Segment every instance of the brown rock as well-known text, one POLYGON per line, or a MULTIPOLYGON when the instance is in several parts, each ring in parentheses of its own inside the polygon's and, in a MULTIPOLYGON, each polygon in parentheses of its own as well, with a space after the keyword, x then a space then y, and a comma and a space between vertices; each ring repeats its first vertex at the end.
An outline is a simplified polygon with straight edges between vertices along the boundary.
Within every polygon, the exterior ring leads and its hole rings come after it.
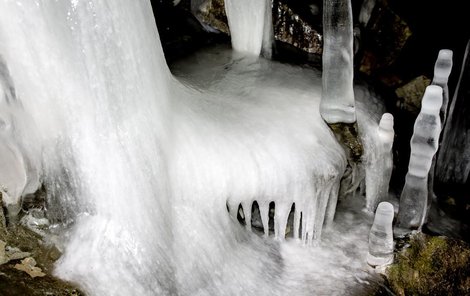
POLYGON ((414 113, 419 113, 421 106, 421 101, 426 87, 431 84, 431 80, 425 76, 421 76, 417 77, 411 81, 404 85, 396 89, 395 93, 400 100, 403 108, 408 111, 414 113))
POLYGON ((36 261, 31 257, 27 257, 21 261, 21 264, 17 264, 13 267, 16 269, 28 273, 32 278, 39 277, 44 277, 46 274, 42 272, 42 270, 38 267, 36 267, 36 261))

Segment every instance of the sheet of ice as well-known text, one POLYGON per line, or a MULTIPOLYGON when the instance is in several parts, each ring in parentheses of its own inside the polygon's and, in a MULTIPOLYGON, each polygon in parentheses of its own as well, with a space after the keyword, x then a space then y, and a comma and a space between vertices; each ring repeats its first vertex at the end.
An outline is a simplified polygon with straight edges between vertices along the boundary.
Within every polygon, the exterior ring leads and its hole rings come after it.
POLYGON ((21 208, 21 196, 31 193, 36 191, 39 186, 39 164, 34 162, 30 157, 38 152, 34 146, 34 134, 28 137, 24 134, 29 130, 34 128, 29 120, 29 117, 25 114, 20 102, 16 98, 16 92, 10 74, 2 57, 0 54, 0 169, 0 189, 3 194, 3 206, 6 207, 10 222, 11 224, 21 208))
POLYGON ((438 156, 436 171, 436 179, 440 182, 446 184, 455 184, 462 185, 466 183, 470 174, 470 137, 466 136, 462 136, 462 134, 467 134, 470 127, 470 122, 467 115, 470 108, 469 92, 468 88, 470 79, 470 59, 469 55, 470 49, 470 40, 466 48, 459 79, 449 110, 448 116, 445 124, 440 152, 438 156))
POLYGON ((393 227, 392 225, 394 217, 394 209, 392 204, 387 202, 380 202, 375 213, 374 221, 369 234, 369 251, 367 261, 371 266, 380 266, 392 263, 393 259, 394 244, 393 239, 393 227))
POLYGON ((272 0, 225 0, 225 7, 231 38, 233 49, 241 53, 257 56, 263 51, 263 54, 268 57, 271 56, 273 40, 272 15, 272 0))
POLYGON ((431 85, 426 88, 425 93, 423 97, 421 110, 415 122, 413 135, 410 142, 411 146, 411 152, 405 184, 400 199, 400 203, 395 231, 396 235, 402 235, 415 230, 420 230, 424 222, 428 208, 428 175, 432 162, 433 157, 437 150, 441 128, 439 113, 442 103, 442 88, 435 85, 431 85))
POLYGON ((351 0, 323 0, 323 39, 324 41, 322 62, 323 66, 322 79, 322 98, 320 106, 320 112, 325 121, 329 123, 352 123, 356 121, 355 103, 353 87, 353 30, 351 0))
POLYGON ((319 115, 321 79, 318 72, 253 58, 232 58, 230 52, 207 52, 212 58, 195 58, 182 75, 183 85, 172 77, 165 63, 149 1, 49 1, 32 3, 25 1, 0 2, 0 55, 4 56, 24 109, 34 122, 39 139, 45 186, 48 192, 49 218, 56 223, 69 224, 63 235, 64 253, 55 270, 56 275, 77 283, 90 295, 276 295, 346 294, 368 277, 366 264, 368 221, 361 213, 362 203, 353 202, 324 236, 324 246, 319 240, 324 219, 332 219, 336 209, 338 185, 346 164, 344 153, 319 115), (249 232, 227 213, 226 203, 249 203, 258 199, 265 218, 266 208, 261 202, 275 200, 280 213, 276 216, 277 236, 282 239, 286 208, 296 201, 302 211, 302 238, 308 243, 316 239, 319 248, 305 248, 295 241, 284 243, 249 232))

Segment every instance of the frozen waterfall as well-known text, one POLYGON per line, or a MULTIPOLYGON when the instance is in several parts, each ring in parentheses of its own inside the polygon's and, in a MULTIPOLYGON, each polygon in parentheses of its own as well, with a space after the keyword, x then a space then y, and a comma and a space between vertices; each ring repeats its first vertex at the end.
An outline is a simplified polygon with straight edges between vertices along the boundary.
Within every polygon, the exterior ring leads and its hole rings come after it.
MULTIPOLYGON (((315 70, 277 63, 258 57, 261 48, 270 49, 269 1, 253 1, 254 25, 250 25, 238 15, 239 2, 227 2, 234 54, 227 47, 208 49, 176 64, 171 75, 164 58, 150 3, 146 0, 56 1, 0 1, 0 55, 3 60, 1 82, 0 125, 2 177, 11 173, 20 177, 7 180, 12 204, 17 203, 21 195, 39 186, 39 176, 48 193, 48 219, 64 228, 58 233, 64 252, 55 269, 55 275, 76 283, 91 295, 280 295, 343 294, 357 286, 361 278, 369 278, 366 265, 367 237, 371 222, 361 217, 361 205, 348 200, 343 203, 347 210, 335 216, 340 181, 346 166, 345 153, 320 115, 321 73, 315 70), (251 215, 256 201, 266 239, 248 230, 256 219, 251 215), (240 204, 244 210, 245 228, 238 223, 236 215, 240 204), (273 218, 274 232, 270 237, 268 225, 273 218), (269 212, 272 201, 275 207, 272 219, 269 212), (300 242, 318 247, 306 248, 300 242), (324 223, 331 226, 324 232, 324 223)), ((363 138, 376 141, 381 106, 365 88, 358 87, 358 117, 364 125, 363 138), (373 101, 377 103, 376 107, 366 108, 373 101)))

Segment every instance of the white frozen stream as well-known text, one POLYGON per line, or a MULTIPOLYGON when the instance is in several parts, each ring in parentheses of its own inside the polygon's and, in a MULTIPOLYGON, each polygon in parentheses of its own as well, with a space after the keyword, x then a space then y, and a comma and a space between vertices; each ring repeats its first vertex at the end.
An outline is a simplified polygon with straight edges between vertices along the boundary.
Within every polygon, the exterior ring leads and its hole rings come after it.
MULTIPOLYGON (((368 286, 362 281, 370 277, 366 263, 368 233, 372 219, 361 212, 365 202, 363 198, 351 198, 342 203, 345 208, 334 218, 339 183, 346 166, 345 154, 319 115, 321 76, 317 71, 272 62, 252 56, 248 57, 219 48, 207 51, 175 66, 176 79, 172 76, 165 62, 150 4, 147 0, 129 1, 9 1, 0 1, 0 54, 8 68, 20 108, 13 108, 11 100, 0 101, 0 110, 9 110, 2 120, 15 127, 0 133, 22 149, 22 158, 35 165, 48 192, 49 218, 56 223, 71 223, 63 236, 64 254, 56 265, 56 276, 75 282, 91 295, 341 295, 363 291, 368 286), (270 201, 276 202, 275 237, 263 238, 244 228, 226 211, 241 204, 249 205, 255 200, 259 203, 262 217, 266 221, 270 201), (300 239, 283 240, 289 212, 293 203, 297 206, 293 232, 301 228, 300 239), (324 220, 330 226, 319 240, 324 220)), ((358 121, 368 124, 373 136, 378 123, 377 110, 370 114, 358 103, 358 121)), ((37 175, 20 161, 10 171, 26 171, 32 181, 37 175)), ((359 97, 368 100, 368 92, 358 91, 359 97)))

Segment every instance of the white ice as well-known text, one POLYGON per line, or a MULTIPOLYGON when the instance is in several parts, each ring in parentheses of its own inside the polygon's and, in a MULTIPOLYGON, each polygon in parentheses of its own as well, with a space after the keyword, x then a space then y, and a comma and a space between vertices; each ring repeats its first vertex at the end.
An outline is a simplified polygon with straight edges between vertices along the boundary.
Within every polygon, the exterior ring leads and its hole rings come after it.
POLYGON ((394 217, 394 209, 392 204, 387 202, 380 202, 375 213, 374 221, 369 234, 369 251, 367 261, 371 266, 381 266, 392 263, 393 259, 394 244, 393 239, 393 229, 392 225, 394 217))
POLYGON ((53 223, 67 224, 66 231, 61 234, 64 253, 56 267, 54 274, 76 283, 90 295, 276 295, 346 294, 370 277, 366 271, 367 235, 370 224, 361 214, 362 203, 350 198, 343 203, 346 208, 325 233, 321 234, 324 221, 333 220, 336 209, 338 185, 346 164, 344 152, 319 114, 321 77, 318 71, 274 63, 255 57, 241 57, 226 50, 207 51, 203 56, 174 69, 179 81, 169 71, 165 62, 150 4, 146 1, 61 1, 39 2, 35 6, 26 1, 0 2, 0 54, 4 57, 25 113, 34 121, 34 128, 21 129, 25 134, 36 133, 41 155, 23 153, 38 158, 42 165, 43 181, 48 193, 48 214, 53 223), (247 230, 228 214, 226 204, 248 203, 254 200, 261 202, 276 200, 276 232, 278 239, 262 238, 247 230), (317 243, 318 248, 306 248, 295 239, 283 243, 287 209, 295 202, 302 211, 302 240, 308 244, 317 243))

